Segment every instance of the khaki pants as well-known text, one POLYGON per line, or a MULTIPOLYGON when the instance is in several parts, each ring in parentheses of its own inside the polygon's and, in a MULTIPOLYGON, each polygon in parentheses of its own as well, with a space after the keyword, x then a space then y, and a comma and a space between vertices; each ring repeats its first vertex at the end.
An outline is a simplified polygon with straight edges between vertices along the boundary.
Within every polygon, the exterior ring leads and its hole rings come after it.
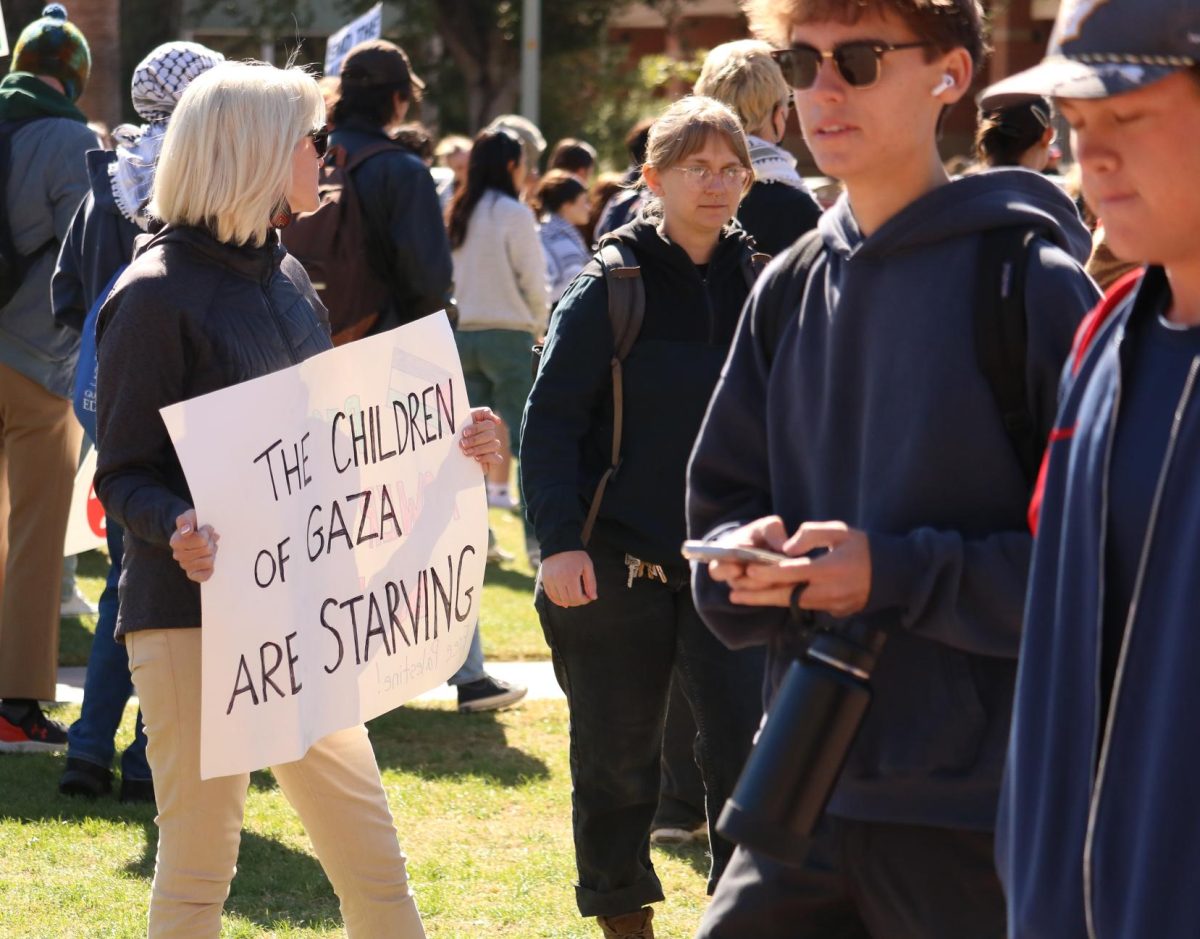
POLYGON ((32 698, 52 701, 55 697, 59 635, 59 612, 64 540, 83 432, 73 413, 71 402, 47 391, 41 385, 8 367, 0 364, 0 698, 32 698))
MULTIPOLYGON (((154 778, 159 839, 149 918, 149 939, 212 939, 219 935, 221 911, 235 873, 249 774, 200 780, 201 629, 138 630, 125 636, 133 682, 140 699, 148 742, 147 755, 154 778)), ((281 789, 300 817, 324 870, 338 896, 348 936, 353 939, 424 939, 425 933, 407 880, 406 869, 366 728, 360 725, 321 738, 300 760, 271 768, 281 789)))

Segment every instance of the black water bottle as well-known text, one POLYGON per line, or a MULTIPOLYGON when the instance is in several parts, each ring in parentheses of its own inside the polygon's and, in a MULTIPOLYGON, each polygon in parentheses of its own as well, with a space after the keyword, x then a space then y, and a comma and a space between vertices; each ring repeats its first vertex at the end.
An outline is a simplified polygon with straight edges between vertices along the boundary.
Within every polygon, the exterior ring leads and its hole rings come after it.
POLYGON ((783 863, 802 864, 810 842, 871 701, 870 677, 887 636, 882 632, 863 628, 854 633, 818 631, 803 654, 789 665, 732 796, 727 800, 717 824, 717 831, 728 840, 783 863))

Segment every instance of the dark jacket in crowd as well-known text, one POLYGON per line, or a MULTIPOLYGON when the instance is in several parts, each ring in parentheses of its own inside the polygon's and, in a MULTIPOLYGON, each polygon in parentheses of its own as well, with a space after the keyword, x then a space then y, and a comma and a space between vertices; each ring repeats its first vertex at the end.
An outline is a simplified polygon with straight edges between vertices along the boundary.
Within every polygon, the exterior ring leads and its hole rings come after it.
MULTIPOLYGON (((1031 245, 1024 291, 1028 330, 1026 388, 1038 432, 1044 440, 1054 421, 1059 375, 1077 325, 1099 294, 1082 269, 1090 241, 1071 201, 1052 183, 1032 172, 1011 169, 952 181, 915 201, 867 237, 860 232, 845 195, 819 222, 825 248, 801 300, 787 301, 797 277, 795 250, 770 264, 754 291, 690 464, 688 513, 691 536, 706 538, 764 516, 779 514, 790 533, 807 521, 841 520, 869 536, 872 585, 865 609, 849 623, 886 631, 890 638, 873 677, 874 699, 829 805, 831 814, 857 820, 984 830, 993 828, 1008 731, 1032 538, 1026 524, 1029 484, 976 356, 973 306, 980 235, 991 228, 1029 224, 1041 233, 1031 245), (768 317, 779 324, 773 351, 762 341, 768 317)), ((699 564, 692 575, 698 610, 715 633, 730 647, 768 643, 772 687, 799 649, 785 610, 738 606, 699 564)), ((819 626, 846 626, 818 614, 819 626)))
POLYGON ((774 256, 779 255, 802 235, 815 227, 822 213, 820 206, 810 194, 786 183, 756 180, 741 203, 737 215, 739 223, 754 239, 759 251, 774 256))
POLYGON ((105 510, 126 529, 117 634, 152 628, 195 627, 201 624, 200 586, 189 580, 171 554, 169 543, 178 516, 193 506, 185 477, 159 412, 163 407, 286 368, 331 347, 327 315, 300 264, 285 252, 274 232, 263 247, 236 246, 220 242, 203 229, 169 226, 143 243, 100 311, 97 326, 98 358, 98 463, 95 486, 105 510))
POLYGON ((622 185, 624 187, 612 195, 603 209, 597 223, 593 236, 597 242, 605 235, 626 225, 635 219, 642 204, 643 191, 638 185, 642 175, 640 167, 632 166, 627 169, 622 185))
POLYGON ((0 362, 64 399, 71 394, 80 341, 78 333, 61 327, 51 315, 50 283, 61 242, 89 185, 84 155, 98 144, 81 111, 65 96, 32 74, 14 71, 0 80, 0 123, 22 122, 12 135, 10 170, 0 208, 5 213, 16 250, 26 259, 27 268, 20 286, 0 312, 0 362))
MULTIPOLYGON (((353 182, 364 214, 368 256, 373 271, 391 286, 391 302, 372 331, 378 333, 445 308, 452 291, 453 270, 449 243, 434 180, 422 160, 398 144, 393 150, 372 156, 354 171, 353 182)), ((337 126, 330 136, 330 145, 344 147, 350 159, 362 149, 390 139, 382 128, 356 116, 337 126)))
POLYGON ((63 241, 52 283, 52 300, 54 317, 60 324, 80 333, 88 311, 117 270, 132 257, 135 238, 142 233, 141 229, 121 213, 112 192, 109 168, 118 159, 114 151, 94 150, 86 155, 91 189, 79 206, 63 241))
MULTIPOLYGON (((631 247, 640 261, 646 297, 645 321, 624 366, 624 424, 621 465, 604 495, 593 540, 677 571, 686 570, 679 553, 684 534, 684 487, 687 459, 749 290, 743 266, 754 248, 736 224, 723 233, 705 273, 698 268, 681 247, 665 238, 652 221, 640 220, 619 229, 615 236, 631 247)), ((606 285, 593 262, 573 282, 552 316, 540 369, 525 410, 521 442, 522 491, 544 556, 582 548, 581 531, 595 485, 610 462, 613 418, 610 363, 615 348, 606 285)))
MULTIPOLYGON (((1144 492, 1125 498, 1146 509, 1144 537, 1119 546, 1106 543, 1122 491, 1110 485, 1121 435, 1116 428, 1124 407, 1138 403, 1131 391, 1156 377, 1136 374, 1139 342, 1172 305, 1169 281, 1161 267, 1150 267, 1135 292, 1120 303, 1064 378, 1062 402, 1050 450, 1034 556, 1017 698, 997 834, 998 869, 1008 897, 1011 935, 1025 939, 1135 939, 1200 935, 1200 895, 1187 886, 1189 872, 1200 868, 1200 843, 1196 836, 1196 793, 1200 778, 1200 753, 1195 746, 1194 721, 1200 710, 1200 627, 1200 580, 1196 575, 1200 544, 1200 498, 1194 478, 1200 459, 1200 405, 1195 384, 1200 358, 1192 353, 1189 372, 1166 396, 1150 385, 1170 430, 1161 449, 1145 455, 1144 492), (1120 611, 1109 609, 1114 549, 1137 559, 1129 603, 1120 611), (1101 661, 1118 653, 1114 674, 1101 661)), ((1179 331, 1178 339, 1195 347, 1194 330, 1179 331)))

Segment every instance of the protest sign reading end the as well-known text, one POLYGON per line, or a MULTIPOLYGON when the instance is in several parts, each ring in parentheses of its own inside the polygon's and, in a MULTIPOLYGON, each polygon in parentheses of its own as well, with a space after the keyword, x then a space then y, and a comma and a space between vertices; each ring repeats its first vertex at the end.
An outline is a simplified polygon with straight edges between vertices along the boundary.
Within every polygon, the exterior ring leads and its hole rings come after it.
POLYGON ((356 45, 367 40, 379 38, 382 34, 382 3, 377 3, 363 14, 331 35, 327 41, 325 62, 323 72, 326 77, 336 77, 340 75, 341 65, 349 51, 356 45))
POLYGON ((446 681, 464 662, 478 617, 487 545, 486 499, 480 466, 461 452, 458 441, 471 418, 455 344, 445 315, 440 313, 383 334, 326 352, 289 369, 166 408, 161 411, 190 485, 200 524, 211 524, 221 538, 213 577, 203 585, 201 776, 208 779, 298 759, 321 736, 377 716, 446 681))

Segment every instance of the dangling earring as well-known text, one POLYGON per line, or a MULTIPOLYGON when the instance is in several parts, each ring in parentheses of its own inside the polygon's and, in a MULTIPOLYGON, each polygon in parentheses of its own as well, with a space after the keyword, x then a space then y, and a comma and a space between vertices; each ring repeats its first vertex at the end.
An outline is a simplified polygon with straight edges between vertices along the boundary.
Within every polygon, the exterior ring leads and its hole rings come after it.
POLYGON ((287 227, 292 221, 294 217, 285 196, 277 206, 271 216, 271 223, 274 228, 281 229, 287 227))

